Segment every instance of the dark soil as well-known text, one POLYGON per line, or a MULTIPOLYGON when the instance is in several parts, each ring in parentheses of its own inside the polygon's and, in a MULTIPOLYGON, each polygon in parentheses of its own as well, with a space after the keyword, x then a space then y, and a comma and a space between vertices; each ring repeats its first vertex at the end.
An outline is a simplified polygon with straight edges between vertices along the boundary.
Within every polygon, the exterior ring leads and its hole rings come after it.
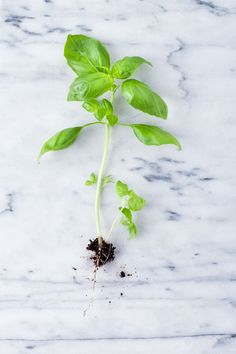
POLYGON ((93 252, 93 254, 90 258, 93 260, 94 264, 96 267, 100 267, 105 264, 114 260, 115 256, 114 252, 115 250, 115 248, 112 243, 107 243, 107 242, 103 240, 102 245, 103 246, 99 247, 98 240, 98 238, 95 239, 90 241, 86 249, 93 252))
POLYGON ((123 271, 120 272, 120 277, 123 278, 126 276, 125 272, 123 271))
POLYGON ((121 271, 119 275, 122 279, 123 278, 127 276, 132 276, 132 274, 130 273, 127 274, 123 271, 121 271))

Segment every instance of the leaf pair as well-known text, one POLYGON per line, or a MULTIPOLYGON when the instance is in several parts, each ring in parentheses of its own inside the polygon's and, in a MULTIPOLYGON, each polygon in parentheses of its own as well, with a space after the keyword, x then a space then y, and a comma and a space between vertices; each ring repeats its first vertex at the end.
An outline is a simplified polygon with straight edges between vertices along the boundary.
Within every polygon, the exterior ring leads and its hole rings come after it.
POLYGON ((136 225, 133 221, 133 216, 131 210, 127 208, 121 208, 121 211, 122 213, 125 217, 122 218, 121 223, 128 228, 129 233, 132 238, 136 237, 137 233, 137 229, 136 225))
POLYGON ((85 181, 85 185, 88 186, 89 186, 93 185, 97 183, 97 176, 96 174, 92 172, 89 177, 89 179, 85 181))
POLYGON ((145 204, 145 200, 141 197, 136 194, 133 190, 129 190, 128 185, 124 183, 119 180, 116 184, 116 191, 118 196, 122 198, 125 197, 127 197, 127 202, 130 210, 135 211, 141 210, 144 206, 145 204))
MULTIPOLYGON (((85 181, 85 185, 88 186, 89 186, 93 185, 97 183, 97 175, 95 173, 91 173, 88 180, 85 181)), ((111 183, 114 183, 113 176, 109 175, 108 175, 104 177, 103 178, 102 183, 102 187, 103 187, 111 183)))
POLYGON ((111 103, 111 102, 104 98, 100 101, 95 99, 90 99, 83 102, 82 106, 89 112, 93 113, 96 119, 100 121, 106 116, 107 120, 111 126, 113 126, 118 122, 118 118, 113 112, 113 107, 111 103))
POLYGON ((84 35, 68 35, 64 51, 65 56, 68 64, 77 75, 78 76, 74 81, 70 87, 67 99, 70 101, 82 101, 86 99, 98 97, 110 89, 113 83, 110 76, 108 74, 110 70, 110 58, 107 50, 100 41, 91 38, 84 35))
POLYGON ((138 211, 142 209, 145 205, 145 200, 141 197, 137 195, 134 191, 129 189, 127 184, 124 183, 120 181, 117 181, 116 186, 116 191, 118 196, 124 199, 122 203, 126 205, 119 208, 122 213, 125 217, 121 221, 123 225, 127 226, 129 232, 131 237, 135 237, 137 233, 137 228, 134 222, 133 221, 133 217, 132 212, 138 211))
POLYGON ((108 52, 104 45, 99 41, 95 39, 88 37, 84 35, 68 35, 67 40, 65 45, 64 54, 67 60, 68 65, 70 66, 75 73, 79 76, 84 73, 93 73, 97 72, 110 73, 114 78, 121 79, 126 79, 131 76, 134 71, 141 65, 145 63, 151 66, 151 63, 147 61, 143 58, 138 56, 127 56, 122 59, 117 61, 110 71, 110 57, 108 52))
MULTIPOLYGON (((116 62, 110 70, 110 57, 108 52, 104 45, 99 41, 84 35, 68 35, 64 50, 64 54, 67 60, 67 63, 78 76, 71 85, 68 94, 68 101, 82 101, 86 99, 97 98, 109 90, 110 90, 114 83, 114 78, 124 80, 131 76, 136 69, 141 65, 145 63, 149 65, 152 64, 144 59, 144 58, 136 56, 127 56, 116 62)), ((123 88, 124 93, 128 88, 129 82, 127 81, 123 88)))

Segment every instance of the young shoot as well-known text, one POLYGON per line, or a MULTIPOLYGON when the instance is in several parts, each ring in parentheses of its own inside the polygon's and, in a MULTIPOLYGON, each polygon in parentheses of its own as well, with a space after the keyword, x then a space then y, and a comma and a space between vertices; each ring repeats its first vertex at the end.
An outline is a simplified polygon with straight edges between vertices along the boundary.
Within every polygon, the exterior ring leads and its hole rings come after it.
POLYGON ((93 259, 96 268, 114 259, 114 246, 108 242, 118 222, 126 227, 131 238, 135 238, 137 234, 136 218, 135 214, 145 206, 145 200, 125 183, 119 180, 115 182, 111 175, 105 175, 109 155, 111 131, 116 128, 131 129, 137 139, 145 145, 154 145, 158 146, 168 144, 174 145, 181 150, 181 146, 176 137, 155 125, 133 123, 131 124, 120 123, 119 118, 114 110, 114 102, 116 95, 121 94, 126 102, 135 109, 161 119, 167 119, 168 111, 166 102, 146 84, 132 77, 135 71, 143 64, 151 66, 150 62, 140 56, 127 56, 110 65, 110 56, 106 48, 100 41, 81 34, 75 35, 69 34, 65 43, 64 54, 68 65, 74 72, 76 76, 69 89, 67 100, 81 102, 83 108, 93 116, 93 121, 86 124, 67 128, 58 132, 43 144, 38 159, 47 152, 61 150, 69 147, 78 139, 85 129, 93 127, 106 130, 103 146, 103 153, 99 170, 91 173, 89 177, 85 182, 86 186, 96 185, 95 202, 95 217, 97 233, 97 237, 89 243, 87 249, 94 252, 93 259), (107 234, 103 231, 100 213, 102 192, 105 186, 111 183, 115 183, 115 189, 120 201, 115 218, 107 234))

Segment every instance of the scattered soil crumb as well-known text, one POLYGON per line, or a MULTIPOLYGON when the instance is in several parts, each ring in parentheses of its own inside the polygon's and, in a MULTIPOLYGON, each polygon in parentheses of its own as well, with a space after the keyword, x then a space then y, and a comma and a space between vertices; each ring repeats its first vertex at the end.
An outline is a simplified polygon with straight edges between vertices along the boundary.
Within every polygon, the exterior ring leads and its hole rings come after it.
POLYGON ((128 273, 127 276, 132 276, 132 274, 128 273))
POLYGON ((108 302, 111 303, 111 301, 108 302))
POLYGON ((91 240, 87 246, 87 250, 94 252, 94 253, 91 257, 96 267, 100 267, 108 262, 110 262, 114 260, 115 256, 114 252, 115 250, 115 248, 112 243, 107 243, 107 242, 103 240, 102 245, 103 246, 99 247, 98 240, 98 238, 91 240))
POLYGON ((123 296, 123 293, 121 291, 120 296, 123 296))
POLYGON ((75 272, 77 269, 76 267, 72 267, 72 268, 75 272))
POLYGON ((124 271, 121 271, 120 274, 121 279, 122 278, 126 277, 126 275, 124 271))

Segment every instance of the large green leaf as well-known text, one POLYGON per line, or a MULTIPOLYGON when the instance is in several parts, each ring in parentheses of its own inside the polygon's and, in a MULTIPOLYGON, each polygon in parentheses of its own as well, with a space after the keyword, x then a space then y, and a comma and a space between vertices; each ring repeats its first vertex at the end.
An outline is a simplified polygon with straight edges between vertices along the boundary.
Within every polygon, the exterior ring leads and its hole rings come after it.
POLYGON ((92 98, 94 98, 98 97, 110 89, 111 85, 111 80, 108 75, 105 74, 100 72, 94 72, 96 73, 92 73, 86 74, 84 73, 74 80, 70 87, 67 99, 69 100, 67 101, 80 101, 92 98))
POLYGON ((68 35, 64 50, 64 54, 67 60, 69 66, 79 75, 84 72, 90 72, 103 71, 110 68, 110 58, 107 50, 101 42, 97 40, 81 34, 82 35, 68 35))
POLYGON ((151 63, 147 61, 143 58, 142 57, 134 56, 131 57, 127 56, 120 60, 116 61, 112 68, 112 76, 118 79, 125 79, 131 76, 134 71, 141 65, 145 63, 151 65, 151 63))
POLYGON ((60 131, 45 142, 42 147, 39 155, 38 160, 39 160, 42 155, 50 151, 55 151, 64 149, 68 147, 74 143, 81 132, 82 128, 83 130, 83 125, 82 127, 74 127, 65 129, 61 131, 60 131))
POLYGON ((166 104, 161 97, 154 92, 145 84, 137 80, 133 79, 128 79, 122 83, 122 91, 123 95, 129 104, 135 108, 140 110, 151 115, 156 116, 160 118, 166 119, 168 112, 166 104))
POLYGON ((174 145, 178 147, 178 149, 181 149, 181 146, 178 140, 171 134, 165 131, 158 127, 152 125, 140 124, 131 124, 130 127, 132 127, 133 131, 136 136, 143 144, 148 145, 157 145, 157 146, 166 144, 170 144, 174 145))

